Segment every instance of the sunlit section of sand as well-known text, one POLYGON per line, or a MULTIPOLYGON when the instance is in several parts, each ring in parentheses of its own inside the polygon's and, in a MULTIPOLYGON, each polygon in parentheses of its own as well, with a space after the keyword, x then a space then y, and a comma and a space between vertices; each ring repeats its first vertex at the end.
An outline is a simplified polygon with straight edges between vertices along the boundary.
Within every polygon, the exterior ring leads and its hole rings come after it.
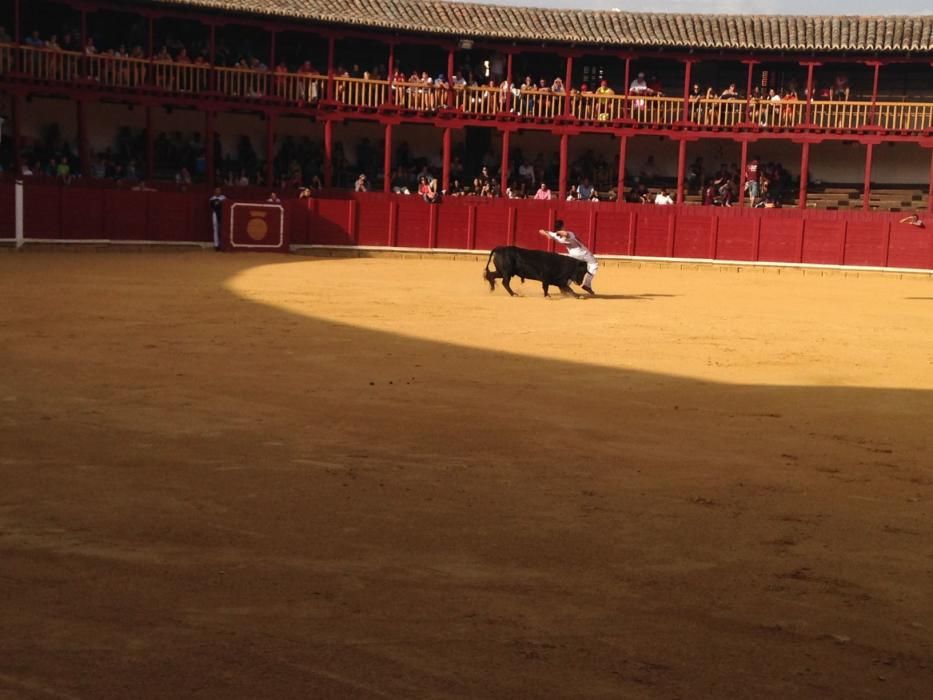
POLYGON ((252 267, 227 281, 229 289, 242 298, 323 320, 423 339, 488 350, 736 384, 913 388, 933 388, 933 280, 875 275, 856 277, 814 272, 737 270, 733 268, 679 269, 604 267, 596 281, 600 298, 576 300, 569 298, 544 299, 538 282, 514 283, 522 298, 509 298, 501 286, 492 294, 481 277, 482 263, 450 260, 340 259, 274 263, 252 267))

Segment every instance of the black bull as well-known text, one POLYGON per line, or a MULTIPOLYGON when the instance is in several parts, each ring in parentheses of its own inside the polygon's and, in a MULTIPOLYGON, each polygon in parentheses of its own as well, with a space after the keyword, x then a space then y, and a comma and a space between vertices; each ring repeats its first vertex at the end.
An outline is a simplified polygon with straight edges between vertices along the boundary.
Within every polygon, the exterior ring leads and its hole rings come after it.
POLYGON ((527 249, 511 246, 493 248, 487 261, 484 278, 489 284, 492 292, 495 288, 495 279, 501 278, 505 288, 511 296, 515 295, 510 286, 511 277, 541 281, 544 289, 544 296, 548 296, 549 286, 557 286, 564 294, 574 294, 569 285, 570 281, 581 285, 587 272, 587 263, 569 257, 543 251, 527 249), (495 272, 489 270, 490 261, 495 264, 495 272))

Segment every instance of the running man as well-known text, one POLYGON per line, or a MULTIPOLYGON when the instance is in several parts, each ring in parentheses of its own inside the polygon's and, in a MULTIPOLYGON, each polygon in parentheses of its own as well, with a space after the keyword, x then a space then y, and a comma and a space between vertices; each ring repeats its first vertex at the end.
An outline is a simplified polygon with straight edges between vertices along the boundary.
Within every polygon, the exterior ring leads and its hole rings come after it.
POLYGON ((598 263, 595 257, 580 241, 573 233, 565 229, 563 220, 555 220, 555 231, 539 230, 539 234, 550 238, 567 247, 567 252, 570 257, 587 263, 587 272, 582 285, 583 289, 591 295, 596 295, 591 285, 598 270, 598 263))

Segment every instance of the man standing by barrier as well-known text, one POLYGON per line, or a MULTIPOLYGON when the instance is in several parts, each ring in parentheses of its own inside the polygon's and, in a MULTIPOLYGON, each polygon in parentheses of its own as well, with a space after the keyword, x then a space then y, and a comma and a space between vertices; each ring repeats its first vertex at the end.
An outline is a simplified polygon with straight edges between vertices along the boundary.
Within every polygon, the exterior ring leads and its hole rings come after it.
POLYGON ((587 272, 582 285, 583 289, 591 295, 596 295, 591 285, 598 270, 598 263, 595 257, 579 240, 573 233, 565 229, 563 221, 558 219, 555 223, 555 231, 539 230, 539 234, 548 237, 567 247, 567 252, 570 257, 587 263, 587 272))
POLYGON ((213 241, 215 250, 220 250, 220 246, 221 238, 220 239, 223 208, 226 198, 222 193, 220 188, 215 188, 214 193, 209 200, 213 233, 213 241))

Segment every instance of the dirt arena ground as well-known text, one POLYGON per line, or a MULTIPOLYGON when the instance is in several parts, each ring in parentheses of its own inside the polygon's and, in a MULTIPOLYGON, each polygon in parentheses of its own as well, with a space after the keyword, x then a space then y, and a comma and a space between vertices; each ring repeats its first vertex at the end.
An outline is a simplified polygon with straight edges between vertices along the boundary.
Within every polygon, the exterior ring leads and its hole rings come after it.
POLYGON ((515 300, 483 288, 480 263, 453 260, 323 259, 176 253, 4 252, 0 258, 0 698, 891 698, 930 698, 933 686, 933 279, 914 277, 607 266, 596 281, 603 298, 545 300, 531 282, 515 300))

